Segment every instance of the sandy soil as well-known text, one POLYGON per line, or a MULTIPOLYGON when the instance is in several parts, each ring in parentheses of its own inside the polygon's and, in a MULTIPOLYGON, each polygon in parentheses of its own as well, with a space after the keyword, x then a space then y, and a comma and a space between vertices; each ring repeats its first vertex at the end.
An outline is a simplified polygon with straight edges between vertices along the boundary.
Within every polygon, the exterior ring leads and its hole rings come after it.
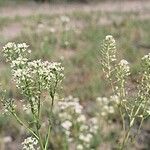
MULTIPOLYGON (((46 15, 60 14, 64 14, 71 13, 75 11, 89 12, 91 11, 96 12, 94 11, 107 12, 118 12, 122 13, 127 12, 134 12, 139 14, 141 14, 137 16, 141 19, 149 19, 150 17, 150 1, 143 0, 139 1, 135 0, 136 1, 121 1, 111 2, 113 1, 107 2, 103 2, 96 4, 63 4, 59 5, 45 4, 28 3, 20 5, 12 5, 1 7, 0 8, 0 17, 6 17, 13 18, 17 16, 24 17, 41 14, 46 15)), ((4 39, 9 40, 10 40, 18 36, 21 32, 23 27, 21 23, 13 23, 8 26, 4 27, 0 32, 0 36, 4 37, 4 39)), ((110 23, 108 19, 109 18, 101 18, 100 23, 101 24, 108 24, 110 23)))
POLYGON ((92 11, 113 12, 143 12, 150 11, 150 1, 148 0, 147 1, 141 0, 136 0, 134 1, 121 1, 111 2, 113 1, 107 2, 101 2, 95 5, 96 4, 69 4, 55 5, 41 4, 41 5, 34 3, 28 3, 23 5, 19 5, 7 6, 0 8, 0 15, 3 17, 7 17, 24 16, 28 16, 38 14, 60 14, 69 13, 75 11, 83 11, 87 12, 92 11))

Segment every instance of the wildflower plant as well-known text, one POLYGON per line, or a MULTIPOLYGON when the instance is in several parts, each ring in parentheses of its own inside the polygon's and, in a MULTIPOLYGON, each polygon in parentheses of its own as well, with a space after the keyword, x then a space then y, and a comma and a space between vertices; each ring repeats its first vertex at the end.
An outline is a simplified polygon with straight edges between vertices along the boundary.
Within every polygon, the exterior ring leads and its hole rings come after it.
MULTIPOLYGON (((27 120, 18 113, 17 108, 17 102, 15 99, 8 97, 5 90, 3 90, 1 85, 0 87, 1 102, 4 108, 4 112, 12 115, 20 125, 24 127, 30 134, 22 143, 23 150, 33 150, 35 149, 46 150, 50 149, 50 137, 53 125, 56 123, 57 132, 58 131, 63 134, 62 140, 63 145, 63 149, 72 149, 72 145, 77 150, 93 150, 97 148, 97 145, 93 145, 95 139, 98 135, 101 128, 101 121, 103 117, 108 122, 112 115, 114 117, 119 111, 120 119, 121 117, 123 135, 119 144, 119 150, 124 150, 130 138, 135 139, 140 132, 144 120, 148 118, 150 114, 150 54, 144 56, 141 61, 141 69, 139 75, 138 85, 134 95, 130 95, 126 85, 131 74, 130 65, 125 59, 118 61, 116 43, 114 39, 110 34, 103 40, 101 51, 100 50, 102 68, 105 75, 110 84, 112 92, 108 97, 98 97, 96 100, 96 111, 91 116, 86 114, 84 108, 80 103, 79 99, 71 96, 65 98, 57 101, 57 105, 54 106, 56 92, 60 85, 64 76, 63 73, 64 68, 62 67, 61 63, 38 60, 30 60, 30 55, 31 51, 28 45, 24 43, 20 44, 10 43, 3 47, 3 53, 6 59, 10 64, 12 72, 13 80, 23 97, 23 110, 31 114, 31 121, 27 120), (140 122, 136 134, 132 134, 131 130, 137 126, 137 122, 140 122), (48 97, 48 101, 43 97, 44 93, 48 97), (44 118, 45 111, 47 115, 44 118), (43 124, 45 129, 42 130, 43 124)), ((65 28, 70 20, 66 16, 61 18, 63 28, 65 28)))
POLYGON ((71 146, 74 145, 76 150, 88 150, 92 149, 92 144, 93 140, 96 135, 98 131, 98 121, 96 117, 89 118, 84 114, 83 110, 83 106, 79 103, 79 99, 78 98, 74 98, 71 96, 69 96, 59 101, 58 104, 58 112, 57 112, 60 119, 60 123, 63 131, 65 135, 66 143, 65 145, 67 149, 71 149, 71 146))
POLYGON ((74 26, 73 28, 72 25, 70 23, 70 18, 67 16, 61 16, 60 19, 61 25, 60 38, 59 36, 60 40, 60 44, 61 48, 65 48, 66 49, 71 48, 75 48, 77 44, 78 43, 75 43, 76 38, 74 26))
POLYGON ((139 81, 139 83, 136 96, 131 97, 128 93, 126 86, 128 79, 131 73, 130 71, 130 67, 129 63, 125 60, 124 59, 119 62, 117 61, 116 50, 117 52, 116 45, 115 41, 112 35, 107 35, 102 44, 102 47, 100 53, 101 57, 101 61, 102 67, 107 79, 108 79, 111 86, 113 95, 116 95, 118 98, 117 108, 120 113, 121 118, 122 122, 123 132, 124 134, 122 139, 123 139, 120 145, 119 149, 124 149, 130 137, 136 138, 134 137, 136 136, 131 134, 131 129, 135 126, 138 119, 141 118, 139 128, 136 135, 138 134, 144 120, 145 119, 150 115, 149 111, 150 105, 149 106, 150 100, 150 54, 144 56, 141 61, 141 69, 140 74, 141 78, 139 81))
POLYGON ((23 143, 22 141, 23 149, 24 150, 30 150, 39 149, 37 146, 38 142, 36 138, 29 137, 25 139, 23 143))
POLYGON ((114 96, 110 96, 110 98, 104 97, 97 97, 96 101, 98 112, 95 112, 99 114, 97 115, 102 118, 100 119, 104 118, 107 122, 107 119, 109 122, 109 118, 115 114, 116 112, 117 114, 116 109, 116 108, 119 102, 118 96, 116 95, 112 95, 114 96), (102 109, 99 109, 100 108, 102 109))
MULTIPOLYGON (((31 51, 27 49, 29 48, 27 47, 29 46, 24 43, 22 44, 8 43, 3 49, 4 56, 6 57, 6 61, 10 62, 11 67, 12 71, 13 79, 15 82, 17 87, 25 98, 25 105, 31 112, 33 120, 33 127, 29 126, 28 121, 23 121, 21 117, 17 113, 15 104, 13 103, 16 101, 10 98, 9 99, 5 96, 5 92, 3 92, 1 100, 3 105, 6 110, 7 111, 15 117, 19 124, 25 127, 33 137, 30 140, 34 138, 34 141, 35 141, 36 138, 36 142, 33 142, 38 144, 41 150, 47 150, 48 148, 49 141, 51 128, 52 126, 52 117, 54 101, 54 97, 59 84, 62 81, 63 77, 63 68, 60 63, 55 62, 51 62, 39 60, 30 61, 27 57, 28 57, 31 51), (49 114, 48 121, 49 121, 47 134, 44 138, 40 132, 42 120, 41 118, 42 108, 44 102, 42 100, 42 95, 45 91, 46 92, 50 95, 51 98, 49 108, 49 114)), ((26 148, 28 144, 24 144, 24 149, 35 149, 33 148, 26 148)), ((23 143, 27 143, 28 139, 23 143)))

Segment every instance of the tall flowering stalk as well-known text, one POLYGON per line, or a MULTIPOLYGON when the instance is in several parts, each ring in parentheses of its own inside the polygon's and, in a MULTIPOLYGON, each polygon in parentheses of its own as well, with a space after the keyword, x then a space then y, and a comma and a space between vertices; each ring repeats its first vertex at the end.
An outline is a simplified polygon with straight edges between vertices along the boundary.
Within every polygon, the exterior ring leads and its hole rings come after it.
POLYGON ((25 145, 24 147, 26 148, 32 140, 39 144, 41 150, 47 150, 49 142, 50 132, 52 125, 52 118, 54 99, 55 94, 59 84, 62 81, 63 77, 63 68, 60 63, 55 62, 51 62, 39 60, 30 61, 27 57, 31 51, 27 49, 29 48, 27 47, 29 46, 24 43, 22 44, 8 43, 3 49, 4 56, 6 57, 6 61, 10 62, 12 71, 13 78, 16 83, 17 88, 21 91, 22 94, 25 98, 26 109, 29 109, 32 114, 34 127, 30 127, 29 124, 25 123, 16 112, 16 107, 14 103, 15 101, 11 99, 8 99, 3 92, 3 96, 1 100, 3 105, 7 111, 13 115, 16 119, 20 125, 24 126, 31 134, 34 138, 28 138, 28 140, 25 140, 23 144, 25 145), (45 92, 49 93, 51 100, 49 116, 48 121, 49 119, 49 122, 47 134, 45 138, 43 138, 40 132, 41 126, 41 121, 42 123, 41 116, 42 99, 42 93, 45 92), (45 139, 47 140, 42 140, 45 139))
POLYGON ((108 34, 102 44, 102 47, 100 52, 101 56, 101 61, 102 67, 107 79, 109 79, 109 81, 111 85, 113 94, 118 96, 117 97, 119 98, 118 107, 122 121, 122 125, 124 134, 122 139, 123 139, 120 145, 120 150, 124 149, 131 135, 131 130, 134 126, 136 124, 136 120, 140 118, 141 118, 139 129, 138 128, 137 135, 139 132, 143 122, 150 114, 149 108, 150 104, 150 54, 147 55, 142 58, 141 65, 141 69, 140 76, 141 74, 141 79, 139 82, 137 95, 134 97, 129 96, 126 87, 127 80, 130 74, 130 70, 129 63, 125 60, 124 59, 119 62, 117 62, 116 55, 116 44, 114 39, 113 36, 109 35, 108 34))
POLYGON ((70 33, 71 30, 69 26, 70 18, 67 16, 61 16, 60 18, 62 26, 61 41, 61 46, 65 48, 68 48, 69 47, 71 43, 70 42, 71 39, 69 39, 69 35, 71 32, 70 33))

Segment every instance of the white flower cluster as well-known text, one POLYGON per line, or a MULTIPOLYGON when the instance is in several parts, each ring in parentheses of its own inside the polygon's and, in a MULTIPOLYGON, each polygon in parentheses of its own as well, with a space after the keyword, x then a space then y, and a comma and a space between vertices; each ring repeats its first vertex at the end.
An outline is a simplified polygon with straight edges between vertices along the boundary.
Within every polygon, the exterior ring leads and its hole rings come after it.
POLYGON ((31 52, 27 49, 28 47, 25 43, 21 44, 9 43, 3 48, 4 57, 5 56, 8 61, 10 61, 11 65, 12 72, 15 83, 16 81, 16 86, 18 87, 28 100, 30 104, 32 109, 34 109, 34 111, 36 111, 38 103, 38 99, 42 93, 42 92, 46 90, 49 94, 54 95, 56 89, 58 84, 62 81, 64 68, 62 67, 60 63, 37 60, 31 61, 27 59, 27 53, 31 52))
POLYGON ((1 104, 2 102, 3 108, 3 113, 9 113, 14 111, 14 109, 16 106, 14 103, 14 99, 11 99, 6 96, 6 91, 2 89, 1 84, 0 87, 0 97, 1 95, 0 100, 1 104))
POLYGON ((70 18, 67 16, 61 16, 60 19, 62 22, 62 23, 66 23, 70 22, 70 18))
MULTIPOLYGON (((70 22, 70 18, 67 16, 61 16, 60 19, 62 23, 62 28, 64 34, 65 32, 66 36, 68 31, 69 32, 71 29, 71 27, 69 23, 70 22)), ((65 41, 67 42, 69 41, 65 41)), ((69 40, 69 39, 68 38, 68 40, 69 40)), ((69 44, 70 43, 68 43, 68 44, 69 44)))
POLYGON ((15 60, 19 58, 23 58, 29 53, 31 53, 31 51, 26 49, 28 48, 28 45, 25 43, 19 44, 15 44, 15 43, 10 42, 8 43, 3 47, 3 51, 4 55, 5 56, 7 61, 11 61, 15 60))
POLYGON ((47 61, 43 62, 40 60, 36 60, 31 62, 26 63, 26 66, 22 68, 14 69, 13 71, 13 75, 15 80, 17 84, 17 87, 22 89, 23 91, 27 85, 25 84, 28 84, 28 86, 31 90, 35 90, 35 88, 37 88, 38 83, 39 85, 40 91, 36 91, 39 92, 42 90, 48 90, 52 89, 52 88, 56 83, 61 81, 63 77, 63 72, 62 74, 63 68, 62 66, 61 68, 61 64, 56 62, 49 62, 47 61))
POLYGON ((118 65, 119 67, 119 69, 122 74, 122 75, 126 76, 130 75, 130 69, 129 64, 126 60, 122 59, 118 65))
POLYGON ((126 80, 129 75, 130 75, 130 70, 129 63, 125 60, 124 59, 120 61, 118 65, 116 65, 115 70, 115 79, 116 79, 115 83, 115 87, 114 87, 116 91, 115 91, 118 96, 123 97, 121 98, 125 100, 123 101, 127 101, 125 99, 125 94, 126 96, 127 92, 125 88, 125 85, 127 80, 126 80))
POLYGON ((98 125, 98 121, 96 117, 92 117, 94 118, 90 118, 88 121, 87 119, 84 121, 80 123, 79 130, 79 134, 78 138, 79 140, 79 144, 77 146, 77 150, 79 149, 79 150, 82 148, 78 148, 80 144, 80 147, 82 144, 83 149, 91 149, 90 146, 92 145, 90 145, 94 137, 97 133, 99 128, 98 125))
POLYGON ((150 74, 150 53, 146 55, 142 58, 142 62, 145 69, 144 72, 145 70, 145 74, 147 71, 147 74, 150 74))
MULTIPOLYGON (((79 100, 78 98, 74 98, 71 96, 66 97, 64 100, 58 102, 59 112, 59 114, 58 114, 61 120, 61 126, 62 126, 67 137, 68 141, 72 141, 71 134, 71 128, 73 124, 72 120, 73 121, 74 119, 78 119, 76 120, 79 121, 81 120, 81 116, 83 107, 79 104, 79 100)), ((84 117, 83 119, 85 119, 84 117)))
POLYGON ((90 147, 91 141, 93 140, 94 136, 97 132, 98 128, 98 123, 96 118, 87 119, 83 112, 83 107, 80 105, 79 100, 78 98, 74 98, 71 96, 67 97, 65 99, 58 102, 59 112, 59 117, 61 121, 61 125, 64 130, 64 132, 68 141, 68 145, 70 142, 74 142, 76 145, 76 149, 78 150, 89 149, 90 147))
POLYGON ((61 46, 65 47, 63 48, 68 48, 70 46, 73 36, 74 31, 71 24, 70 23, 70 18, 67 16, 61 16, 60 19, 62 25, 61 32, 61 38, 59 37, 61 40, 61 46))
POLYGON ((106 117, 106 118, 110 115, 115 113, 115 109, 117 105, 118 103, 119 105, 119 97, 116 95, 111 96, 110 98, 104 97, 97 97, 96 101, 97 103, 98 108, 101 108, 99 109, 98 109, 101 116, 106 117))
POLYGON ((145 111, 144 110, 145 114, 142 115, 145 116, 143 115, 148 116, 150 115, 150 52, 149 54, 144 56, 142 59, 142 77, 141 84, 139 86, 139 93, 140 103, 142 99, 142 101, 143 107, 142 107, 145 111))
POLYGON ((147 60, 149 63, 150 59, 150 53, 146 55, 141 59, 143 60, 147 60))
POLYGON ((104 72, 105 73, 107 78, 109 78, 110 83, 112 87, 113 92, 119 96, 121 96, 123 98, 125 95, 126 94, 125 89, 126 78, 130 75, 130 70, 129 63, 125 60, 124 59, 122 60, 117 64, 116 61, 116 43, 113 37, 114 36, 108 35, 104 40, 102 46, 102 48, 100 52, 101 56, 101 60, 102 68, 104 72))
MULTIPOLYGON (((108 51, 111 50, 112 52, 112 48, 115 48, 114 50, 116 50, 115 45, 116 45, 116 42, 112 35, 108 35, 106 36, 104 42, 105 40, 105 46, 108 46, 108 51)), ((116 57, 114 56, 110 56, 113 57, 115 58, 116 57)), ((114 59, 111 60, 114 61, 114 59)), ((114 51, 114 52, 115 52, 116 51, 114 51)), ((117 59, 115 59, 115 60, 116 60, 117 59)))
POLYGON ((108 35, 104 40, 101 47, 102 47, 100 52, 101 58, 101 63, 103 67, 104 72, 106 73, 106 77, 109 78, 110 78, 111 75, 114 68, 113 66, 115 61, 116 61, 116 43, 114 38, 112 37, 114 36, 108 35))
POLYGON ((23 143, 22 141, 23 149, 24 150, 37 150, 38 148, 37 147, 38 143, 37 139, 36 139, 32 137, 29 137, 25 139, 23 143))
POLYGON ((108 51, 110 61, 112 62, 116 60, 116 44, 115 40, 112 35, 108 35, 105 37, 104 44, 105 48, 107 48, 107 53, 108 51))

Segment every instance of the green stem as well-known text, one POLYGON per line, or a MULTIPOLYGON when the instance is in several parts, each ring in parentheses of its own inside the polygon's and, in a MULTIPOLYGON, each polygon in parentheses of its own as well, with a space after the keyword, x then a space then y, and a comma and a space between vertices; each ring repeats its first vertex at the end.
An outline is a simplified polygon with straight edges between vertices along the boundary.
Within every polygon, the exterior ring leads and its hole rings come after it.
POLYGON ((47 137, 46 136, 46 141, 44 150, 47 150, 49 137, 50 137, 51 125, 49 122, 47 137))
POLYGON ((121 145, 120 150, 123 150, 125 146, 125 145, 129 138, 130 132, 131 127, 130 126, 124 137, 123 141, 121 145))
POLYGON ((139 127, 137 133, 137 137, 139 134, 144 120, 144 117, 142 117, 139 127))
POLYGON ((37 134, 39 138, 38 141, 39 141, 40 149, 43 150, 44 150, 44 148, 42 140, 38 127, 37 128, 37 134))
POLYGON ((51 91, 51 95, 50 93, 52 100, 50 111, 49 123, 48 127, 48 131, 46 136, 46 140, 44 150, 47 150, 48 146, 48 142, 50 137, 50 134, 52 126, 52 115, 53 111, 54 99, 54 95, 55 91, 53 94, 51 91))
POLYGON ((123 131, 125 132, 126 128, 125 130, 125 119, 123 115, 122 109, 124 106, 123 105, 123 101, 125 97, 125 90, 124 86, 125 82, 124 79, 122 79, 121 86, 120 94, 121 98, 121 100, 119 108, 120 113, 122 120, 123 131))
MULTIPOLYGON (((37 134, 39 138, 38 142, 39 140, 40 149, 43 150, 44 150, 44 145, 43 144, 41 135, 39 129, 40 131, 40 120, 41 106, 41 97, 39 93, 38 98, 38 113, 36 119, 36 124, 37 134)), ((40 83, 38 81, 38 90, 41 91, 40 87, 40 83)))
POLYGON ((51 90, 50 95, 52 100, 51 104, 50 113, 49 123, 48 128, 48 132, 46 136, 46 139, 45 146, 44 150, 47 150, 48 146, 48 142, 50 137, 50 133, 52 128, 52 124, 53 114, 53 110, 54 100, 54 96, 56 91, 57 83, 58 83, 56 80, 56 83, 54 87, 54 91, 52 92, 51 90))
POLYGON ((26 129, 27 130, 38 140, 39 140, 39 138, 35 132, 29 128, 27 126, 17 115, 16 113, 12 112, 11 111, 12 114, 21 126, 24 126, 26 129))
MULTIPOLYGON (((40 118, 41 104, 41 88, 39 80, 38 82, 38 92, 39 90, 38 99, 38 122, 40 118)), ((39 77, 39 74, 38 75, 39 77)), ((37 80, 38 80, 38 79, 37 78, 37 80)))
POLYGON ((119 111, 121 116, 122 124, 123 132, 125 132, 125 122, 123 114, 121 108, 121 106, 119 106, 119 111))
MULTIPOLYGON (((140 122, 139 128, 138 129, 136 137, 137 136, 138 136, 141 128, 144 120, 144 116, 142 116, 142 118, 140 122)), ((142 114, 144 114, 146 110, 146 106, 147 106, 148 101, 147 99, 144 105, 144 108, 142 114)), ((141 108, 142 105, 138 106, 141 108)), ((139 108, 139 110, 140 110, 140 109, 139 108)))

